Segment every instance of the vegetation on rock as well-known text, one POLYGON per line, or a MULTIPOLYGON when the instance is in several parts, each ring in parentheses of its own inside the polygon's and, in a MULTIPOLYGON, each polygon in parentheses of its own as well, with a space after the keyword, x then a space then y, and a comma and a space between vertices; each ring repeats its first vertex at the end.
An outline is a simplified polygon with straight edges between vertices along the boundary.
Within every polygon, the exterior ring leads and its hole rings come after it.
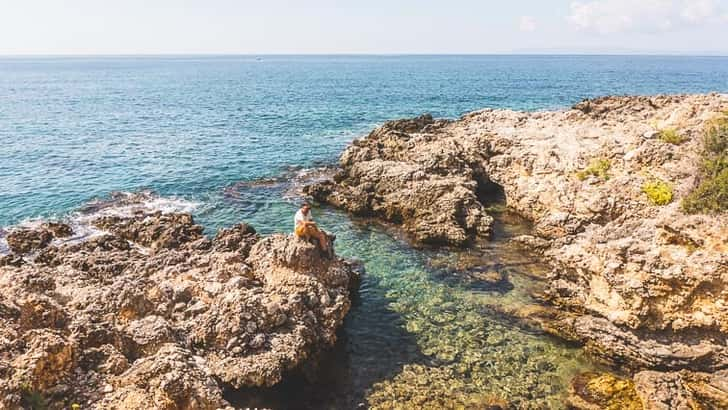
POLYGON ((676 145, 682 144, 683 142, 687 141, 688 138, 679 133, 676 129, 664 129, 659 131, 659 139, 664 142, 676 145))
POLYGON ((22 397, 22 405, 26 408, 34 410, 46 410, 48 407, 46 400, 41 393, 28 384, 24 384, 21 389, 22 397))
POLYGON ((660 180, 653 180, 646 183, 642 186, 642 191, 645 193, 652 204, 661 206, 671 203, 673 199, 673 188, 667 183, 660 180))
POLYGON ((608 180, 609 176, 608 172, 611 167, 611 162, 607 159, 602 158, 598 158, 591 161, 588 167, 583 170, 578 172, 577 176, 580 180, 584 180, 590 176, 594 176, 604 180, 608 180))
POLYGON ((721 116, 709 122, 706 127, 703 142, 703 155, 701 167, 701 180, 699 184, 683 201, 682 205, 684 210, 689 213, 718 213, 728 210, 728 112, 724 112, 721 116))

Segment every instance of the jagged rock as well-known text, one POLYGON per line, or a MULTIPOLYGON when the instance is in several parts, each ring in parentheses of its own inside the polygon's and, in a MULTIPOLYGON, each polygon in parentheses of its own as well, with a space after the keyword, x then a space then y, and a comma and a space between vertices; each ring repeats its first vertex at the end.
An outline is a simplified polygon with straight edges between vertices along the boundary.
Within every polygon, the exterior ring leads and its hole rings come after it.
POLYGON ((491 220, 482 204, 501 188, 509 209, 534 222, 534 236, 517 238, 516 242, 534 247, 553 268, 546 295, 553 305, 586 317, 577 327, 549 324, 594 347, 591 352, 620 361, 636 357, 638 367, 703 370, 725 367, 728 315, 728 214, 686 215, 680 208, 679 200, 695 187, 705 124, 728 107, 726 94, 640 97, 608 97, 581 102, 569 110, 550 112, 518 112, 507 110, 487 110, 471 113, 454 122, 436 122, 425 119, 387 123, 353 144, 341 155, 339 172, 333 179, 309 186, 304 190, 316 199, 356 213, 376 216, 402 225, 415 241, 464 245, 488 232, 491 220), (676 199, 665 207, 652 204, 642 190, 644 183, 657 179, 671 185, 676 199), (676 128, 686 141, 677 145, 644 135, 668 128, 676 128))
POLYGON ((512 238, 511 241, 527 248, 534 252, 542 252, 547 249, 548 249, 550 244, 549 241, 539 237, 531 235, 519 235, 519 236, 512 238))
POLYGON ((687 410, 699 408, 712 409, 721 409, 728 408, 728 371, 723 370, 712 374, 691 372, 687 371, 673 372, 644 371, 634 375, 635 387, 638 395, 647 409, 664 410, 687 410))
POLYGON ((25 261, 22 256, 15 254, 10 254, 8 255, 0 256, 0 266, 11 266, 18 267, 22 265, 25 261))
POLYGON ((253 245, 257 242, 259 238, 254 228, 247 224, 243 223, 226 229, 220 229, 215 237, 213 241, 216 250, 220 251, 239 252, 243 257, 247 257, 253 245))
POLYGON ((77 355, 76 347, 73 341, 54 331, 40 330, 30 330, 22 336, 25 351, 10 362, 13 368, 13 380, 23 386, 27 386, 34 390, 46 390, 70 376, 71 372, 74 367, 77 355))
POLYGON ((587 352, 606 364, 634 370, 656 368, 669 369, 698 368, 714 371, 728 366, 728 353, 725 336, 717 335, 707 338, 705 334, 684 334, 668 337, 621 328, 606 319, 587 315, 564 314, 553 310, 551 314, 544 312, 528 312, 533 316, 541 315, 542 325, 549 333, 584 344, 587 352))
POLYGON ((446 147, 422 143, 435 137, 429 133, 442 128, 447 122, 433 122, 430 116, 416 119, 389 122, 374 131, 365 139, 357 141, 342 154, 340 174, 334 178, 339 182, 327 181, 306 187, 304 191, 318 200, 343 208, 360 215, 374 215, 389 221, 402 224, 416 242, 462 246, 478 236, 490 236, 493 219, 486 214, 478 196, 480 170, 458 157, 464 147, 455 142, 446 147))
POLYGON ((28 253, 42 249, 49 245, 54 238, 64 238, 73 235, 71 227, 66 224, 57 222, 45 222, 37 229, 23 228, 15 230, 9 233, 6 238, 9 248, 14 252, 18 254, 28 253))
POLYGON ((211 409, 230 408, 222 396, 221 389, 205 368, 203 362, 199 361, 187 350, 170 343, 162 346, 156 354, 139 359, 123 374, 111 378, 103 390, 107 394, 93 406, 100 409, 107 408, 134 409, 148 408, 163 409, 211 409))
POLYGON ((9 233, 6 238, 9 248, 14 252, 20 254, 26 253, 44 248, 46 246, 52 241, 53 235, 49 230, 41 229, 36 230, 32 229, 19 229, 9 233))
POLYGON ((157 211, 156 213, 138 218, 125 218, 117 216, 108 216, 100 218, 95 222, 96 226, 102 229, 108 230, 121 238, 132 241, 146 247, 156 250, 164 248, 169 249, 176 248, 185 243, 192 242, 202 237, 203 227, 194 224, 190 214, 163 214, 157 211))
POLYGON ((126 217, 109 215, 93 222, 108 233, 82 242, 50 245, 22 264, 11 259, 0 267, 0 408, 20 406, 30 395, 45 400, 52 409, 70 407, 74 402, 90 408, 218 409, 226 406, 219 382, 239 387, 270 386, 280 381, 285 373, 315 361, 320 351, 334 344, 337 331, 350 307, 349 291, 358 276, 354 264, 322 253, 319 248, 292 235, 275 235, 261 240, 252 227, 242 224, 220 231, 213 241, 202 236, 202 228, 187 214, 141 213, 126 217))
POLYGON ((58 222, 46 222, 41 225, 41 228, 50 231, 55 238, 65 238, 69 237, 73 235, 73 231, 71 227, 67 224, 58 222))

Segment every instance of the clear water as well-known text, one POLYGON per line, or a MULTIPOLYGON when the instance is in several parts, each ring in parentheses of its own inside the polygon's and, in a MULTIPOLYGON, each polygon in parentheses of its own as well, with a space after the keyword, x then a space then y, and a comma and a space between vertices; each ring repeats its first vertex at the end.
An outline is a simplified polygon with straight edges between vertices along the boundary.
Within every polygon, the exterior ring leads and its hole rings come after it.
MULTIPOLYGON (((438 117, 454 117, 483 106, 531 110, 564 108, 586 97, 613 94, 728 92, 728 57, 513 56, 306 56, 264 56, 260 57, 204 57, 0 58, 0 227, 39 217, 63 217, 92 199, 116 190, 131 191, 149 187, 166 197, 175 196, 196 203, 195 217, 211 231, 245 219, 264 233, 289 230, 295 205, 287 192, 297 180, 284 177, 292 170, 333 163, 346 144, 384 120, 429 112, 438 117), (279 182, 249 183, 283 175, 279 182)), ((228 392, 234 403, 281 408, 350 408, 367 402, 386 407, 392 399, 410 400, 410 404, 424 397, 441 406, 477 406, 500 398, 522 407, 563 407, 563 395, 572 374, 592 367, 577 348, 564 345, 497 312, 504 307, 513 309, 533 303, 528 293, 542 285, 535 277, 544 269, 533 257, 508 246, 507 236, 528 228, 523 223, 504 220, 496 241, 476 253, 474 263, 509 272, 511 286, 491 290, 440 268, 437 260, 460 257, 446 251, 414 250, 392 230, 327 208, 316 211, 320 223, 337 234, 337 252, 363 260, 368 272, 357 300, 340 334, 340 342, 324 360, 316 382, 294 377, 276 389, 228 392)))

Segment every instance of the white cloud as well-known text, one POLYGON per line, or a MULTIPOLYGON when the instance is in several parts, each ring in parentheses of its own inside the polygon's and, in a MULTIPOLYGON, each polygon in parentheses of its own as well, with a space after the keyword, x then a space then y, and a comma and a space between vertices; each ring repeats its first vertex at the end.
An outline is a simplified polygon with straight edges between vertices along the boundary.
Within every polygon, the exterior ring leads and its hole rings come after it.
POLYGON ((699 23, 716 14, 717 6, 715 0, 693 0, 684 5, 681 15, 685 20, 696 23, 699 23))
POLYGON ((537 28, 536 20, 534 17, 530 16, 523 16, 520 18, 519 25, 519 29, 524 32, 532 32, 536 30, 537 28))
POLYGON ((722 8, 721 0, 593 0, 589 1, 575 1, 571 3, 571 11, 567 19, 576 29, 604 34, 620 32, 658 32, 670 30, 682 26, 719 22, 722 8))

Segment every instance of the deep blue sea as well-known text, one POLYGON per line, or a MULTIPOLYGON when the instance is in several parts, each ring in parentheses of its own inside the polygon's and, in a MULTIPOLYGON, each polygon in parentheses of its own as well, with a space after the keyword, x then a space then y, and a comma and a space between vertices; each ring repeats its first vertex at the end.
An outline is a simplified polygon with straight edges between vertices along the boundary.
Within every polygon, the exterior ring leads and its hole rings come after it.
MULTIPOLYGON (((385 120, 428 113, 449 119, 485 107, 537 110, 566 108, 585 98, 616 94, 728 92, 728 57, 564 56, 182 56, 174 57, 0 57, 0 228, 37 218, 66 218, 93 198, 103 198, 111 192, 149 189, 185 204, 210 231, 246 219, 264 233, 290 229, 295 200, 287 195, 298 171, 334 163, 344 146, 385 120)), ((418 386, 456 386, 446 392, 430 391, 428 395, 493 394, 524 408, 561 407, 571 375, 592 367, 579 350, 488 312, 491 305, 517 306, 529 303, 539 261, 510 249, 504 238, 528 228, 507 218, 502 221, 495 242, 480 249, 481 264, 508 271, 513 288, 488 290, 437 269, 435 261, 458 256, 444 251, 414 250, 387 227, 355 219, 333 209, 316 209, 320 224, 338 233, 337 252, 363 260, 368 271, 361 290, 320 381, 289 382, 274 390, 229 392, 233 402, 278 408, 351 408, 378 396, 418 386), (426 382, 407 379, 418 373, 426 382)))

